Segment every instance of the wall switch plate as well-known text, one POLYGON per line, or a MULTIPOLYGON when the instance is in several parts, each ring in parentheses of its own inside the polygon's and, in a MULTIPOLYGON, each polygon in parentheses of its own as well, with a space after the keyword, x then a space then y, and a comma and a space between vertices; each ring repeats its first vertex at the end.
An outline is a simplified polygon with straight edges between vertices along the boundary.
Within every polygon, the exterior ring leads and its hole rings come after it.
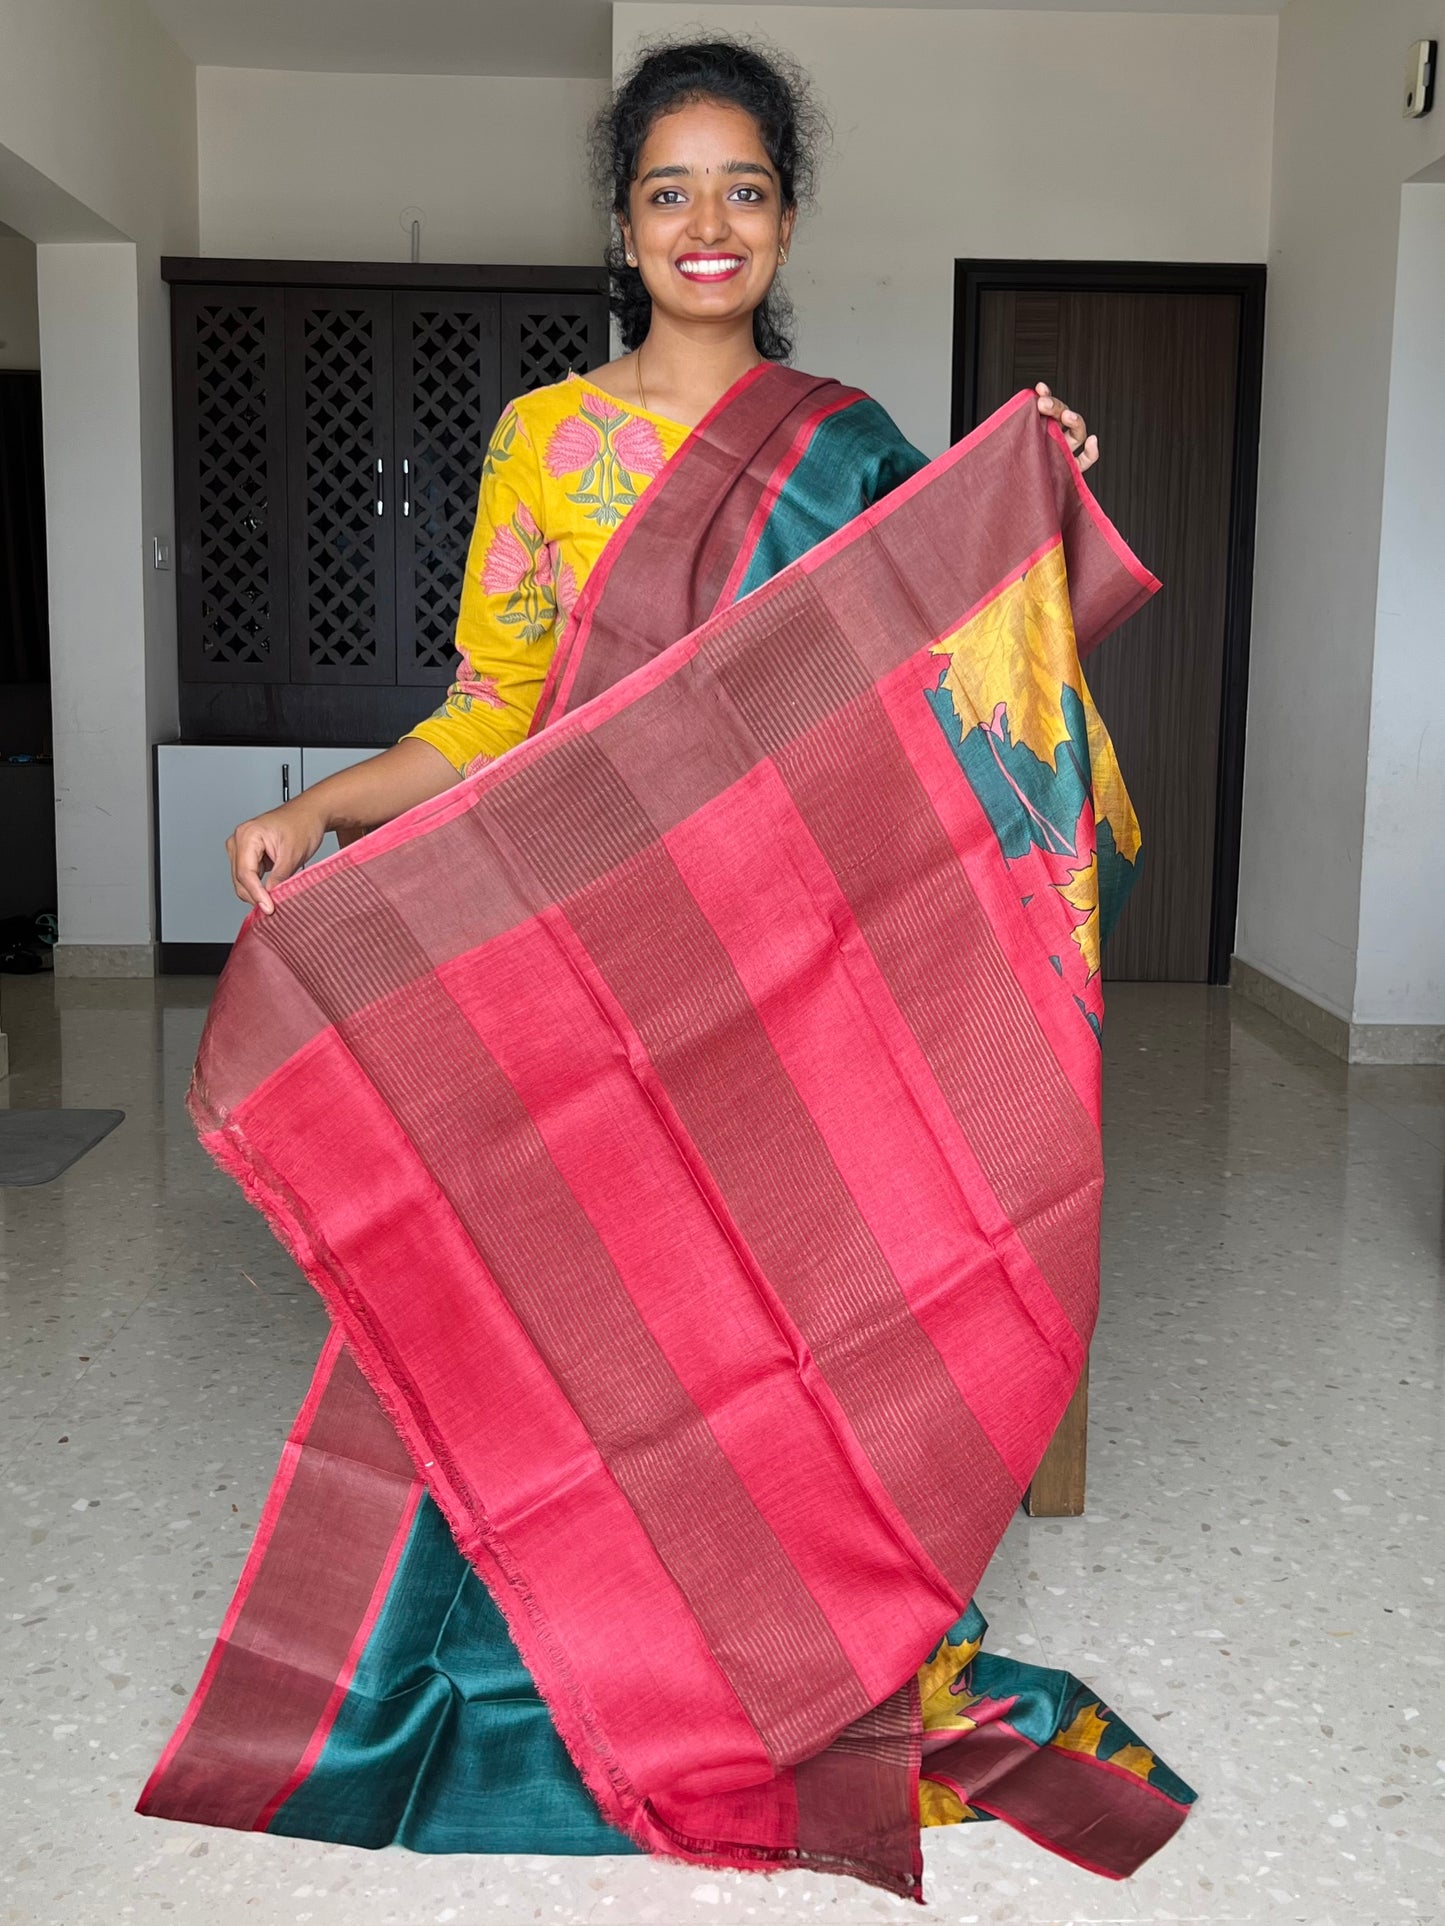
POLYGON ((171 545, 168 538, 157 536, 153 538, 153 567, 159 571, 169 571, 172 565, 171 558, 171 545))
POLYGON ((1419 118, 1429 113, 1433 105, 1437 62, 1438 42, 1427 38, 1416 43, 1411 47, 1408 59, 1403 113, 1405 118, 1419 118))

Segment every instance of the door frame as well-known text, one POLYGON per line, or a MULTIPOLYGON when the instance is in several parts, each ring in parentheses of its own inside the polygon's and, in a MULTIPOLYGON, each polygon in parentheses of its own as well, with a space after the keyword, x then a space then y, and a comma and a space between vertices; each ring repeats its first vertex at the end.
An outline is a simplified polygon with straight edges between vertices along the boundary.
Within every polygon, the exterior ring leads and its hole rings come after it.
POLYGON ((976 425, 981 299, 986 292, 1048 289, 1064 292, 1215 293, 1236 295, 1241 300, 1229 528, 1208 979, 1213 984, 1228 983, 1237 912, 1264 347, 1266 267, 1257 263, 1092 262, 987 259, 955 260, 951 417, 951 440, 956 441, 976 425))

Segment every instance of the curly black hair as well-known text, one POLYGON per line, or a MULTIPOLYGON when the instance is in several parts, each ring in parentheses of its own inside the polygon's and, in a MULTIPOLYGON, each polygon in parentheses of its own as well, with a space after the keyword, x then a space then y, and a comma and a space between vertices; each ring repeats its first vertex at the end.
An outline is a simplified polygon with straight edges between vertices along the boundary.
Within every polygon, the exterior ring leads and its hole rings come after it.
MULTIPOLYGON (((634 349, 647 337, 653 305, 638 269, 628 265, 616 217, 626 216, 639 153, 658 117, 692 102, 706 100, 739 106, 756 119, 764 148, 777 172, 784 208, 804 203, 811 197, 818 151, 827 129, 801 67, 777 50, 723 38, 709 41, 663 40, 646 45, 593 123, 590 140, 594 183, 614 225, 605 260, 610 279, 609 299, 625 348, 634 349)), ((753 314, 754 338, 759 352, 770 361, 787 361, 793 350, 791 302, 775 281, 766 300, 753 314)))

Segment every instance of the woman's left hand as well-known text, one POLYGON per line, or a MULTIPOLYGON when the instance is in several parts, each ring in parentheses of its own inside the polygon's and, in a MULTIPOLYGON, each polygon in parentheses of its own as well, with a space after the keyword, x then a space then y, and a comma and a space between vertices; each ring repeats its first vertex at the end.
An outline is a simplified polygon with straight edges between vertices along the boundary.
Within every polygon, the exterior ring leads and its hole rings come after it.
POLYGON ((1046 417, 1058 421, 1081 470, 1086 472, 1099 459, 1099 445, 1097 435, 1089 434, 1083 417, 1061 400, 1055 397, 1046 383, 1040 381, 1036 386, 1039 412, 1046 417))

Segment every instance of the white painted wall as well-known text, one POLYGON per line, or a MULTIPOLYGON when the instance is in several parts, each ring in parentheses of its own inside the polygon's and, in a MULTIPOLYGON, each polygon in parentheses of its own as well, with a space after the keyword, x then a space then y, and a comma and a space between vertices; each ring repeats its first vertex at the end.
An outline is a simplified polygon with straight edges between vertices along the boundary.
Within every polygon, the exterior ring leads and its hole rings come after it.
MULTIPOLYGON (((1417 37, 1445 38, 1445 0, 1292 0, 1281 17, 1258 543, 1237 954, 1342 1017, 1371 1021, 1356 1010, 1358 951, 1385 952, 1401 905, 1376 889, 1363 903, 1361 890, 1386 439, 1402 184, 1438 159, 1445 150, 1445 106, 1417 123, 1401 119, 1405 51, 1417 37)), ((1362 976, 1363 1009, 1405 1008, 1406 1000, 1362 976)), ((1410 699, 1388 672, 1373 701, 1410 699)), ((1381 751, 1397 732, 1381 718, 1381 751)))
POLYGON ((767 39, 793 53, 811 74, 835 130, 816 209, 801 222, 787 272, 800 319, 799 364, 858 383, 879 398, 919 446, 934 454, 947 444, 954 258, 964 257, 1258 261, 1267 247, 1276 22, 1262 17, 810 7, 674 6, 621 0, 614 7, 614 48, 620 64, 644 38, 699 26, 767 39))
POLYGON ((1445 183, 1406 185, 1402 198, 1371 695, 1360 894, 1358 969, 1352 1006, 1355 1022, 1445 1026, 1445 894, 1440 885, 1442 834, 1445 818, 1445 456, 1440 435, 1445 416, 1445 183))
POLYGON ((172 496, 168 300, 157 267, 163 253, 196 251, 195 70, 137 0, 0 0, 0 217, 39 243, 37 259, 45 415, 52 658, 56 683, 77 698, 57 716, 55 740, 62 946, 147 943, 153 930, 149 743, 175 727, 174 578, 148 568, 149 535, 172 532, 172 496), (87 715, 78 695, 95 692, 87 715), (107 709, 105 696, 126 695, 107 709))
POLYGON ((95 213, 96 221, 133 240, 154 240, 168 250, 195 243, 194 68, 160 28, 142 0, 0 0, 0 141, 42 175, 95 213))
POLYGON ((289 258, 407 260, 410 240, 402 214, 422 212, 424 260, 570 265, 597 261, 604 231, 586 185, 585 129, 605 94, 604 83, 590 80, 318 73, 202 67, 198 72, 201 246, 206 254, 289 258))
POLYGON ((0 234, 0 368, 33 370, 39 367, 39 329, 36 284, 36 253, 34 243, 20 235, 0 234))
POLYGON ((56 760, 57 844, 60 927, 66 943, 109 946, 144 944, 150 940, 149 894, 136 873, 136 840, 149 859, 144 579, 135 561, 141 546, 143 485, 137 251, 131 243, 51 244, 40 248, 42 371, 52 638, 52 711, 56 760), (55 510, 62 503, 65 521, 57 528, 55 510))

